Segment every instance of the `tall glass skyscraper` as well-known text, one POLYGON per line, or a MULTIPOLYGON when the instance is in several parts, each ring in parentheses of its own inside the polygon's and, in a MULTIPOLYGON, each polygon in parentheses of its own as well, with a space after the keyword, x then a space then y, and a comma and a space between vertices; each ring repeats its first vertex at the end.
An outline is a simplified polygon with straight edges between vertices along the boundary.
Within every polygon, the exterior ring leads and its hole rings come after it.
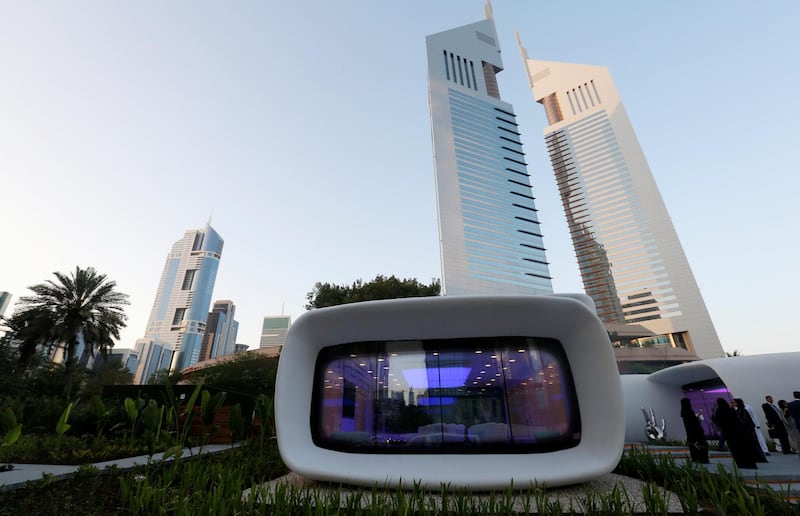
POLYGON ((518 126, 512 105, 501 100, 496 75, 503 68, 498 40, 488 1, 485 8, 485 20, 428 36, 426 40, 428 59, 428 79, 442 268, 442 290, 445 295, 479 294, 531 294, 552 292, 551 279, 518 126))
POLYGON ((238 335, 239 322, 235 320, 235 304, 229 300, 219 300, 214 302, 212 311, 208 314, 205 333, 202 341, 198 360, 202 361, 235 353, 236 339, 238 335))
POLYGON ((224 240, 210 225, 206 224, 203 229, 186 231, 183 237, 174 244, 166 260, 144 338, 136 342, 139 355, 139 367, 135 380, 139 383, 146 382, 151 375, 159 369, 182 370, 198 361, 224 240), (152 355, 158 354, 157 361, 152 355))
POLYGON ((600 316, 606 323, 639 324, 665 340, 665 345, 689 350, 701 358, 722 357, 724 353, 702 297, 668 213, 607 67, 530 60, 520 42, 520 48, 535 100, 544 107, 549 126, 544 130, 546 142, 586 292, 594 301, 600 316))

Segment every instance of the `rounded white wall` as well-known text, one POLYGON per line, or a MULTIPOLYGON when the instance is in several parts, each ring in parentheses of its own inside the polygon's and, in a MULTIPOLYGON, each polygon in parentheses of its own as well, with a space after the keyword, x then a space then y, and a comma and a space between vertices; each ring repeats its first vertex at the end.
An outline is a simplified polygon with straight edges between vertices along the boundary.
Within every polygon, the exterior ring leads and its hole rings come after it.
POLYGON ((791 400, 793 391, 800 390, 800 352, 794 352, 710 359, 678 365, 647 375, 621 375, 625 418, 626 442, 646 442, 645 420, 640 407, 652 407, 659 425, 662 418, 666 421, 666 439, 684 440, 685 433, 680 415, 680 400, 684 395, 682 387, 687 384, 708 380, 720 379, 735 398, 741 398, 754 409, 763 433, 768 438, 765 418, 761 405, 766 394, 772 395, 776 404, 779 399, 791 400))

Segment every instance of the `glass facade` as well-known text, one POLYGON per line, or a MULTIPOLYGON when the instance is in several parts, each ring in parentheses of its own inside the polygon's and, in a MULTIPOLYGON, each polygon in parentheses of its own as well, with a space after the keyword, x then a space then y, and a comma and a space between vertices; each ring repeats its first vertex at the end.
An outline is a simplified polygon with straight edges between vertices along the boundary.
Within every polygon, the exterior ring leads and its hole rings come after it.
MULTIPOLYGON (((167 366, 170 370, 182 370, 198 361, 213 291, 224 241, 210 225, 206 224, 203 229, 186 231, 183 237, 173 245, 162 273, 153 307, 148 322, 145 338, 170 351, 171 361, 167 366)), ((137 372, 134 382, 143 383, 148 380, 147 372, 137 372)), ((139 361, 148 364, 162 361, 143 356, 139 361)))
POLYGON ((493 19, 488 19, 427 37, 430 99, 442 265, 442 288, 445 295, 500 294, 506 295, 552 293, 552 285, 539 221, 516 118, 512 106, 500 99, 496 76, 502 67, 493 19))
POLYGON ((465 243, 469 274, 475 278, 521 286, 549 292, 552 288, 540 229, 520 141, 514 114, 500 110, 491 103, 450 89, 449 95, 465 243))
POLYGON ((635 323, 680 315, 665 263, 640 203, 630 172, 606 111, 601 110, 546 136, 547 142, 587 293, 593 298, 604 321, 635 323))
POLYGON ((324 348, 319 354, 315 369, 311 424, 315 445, 325 448, 355 453, 524 453, 548 452, 577 446, 581 437, 581 423, 572 375, 561 344, 557 340, 526 337, 489 337, 433 340, 360 342, 324 348))
POLYGON ((545 130, 545 140, 557 183, 586 293, 593 299, 599 315, 604 322, 642 325, 654 334, 668 336, 675 347, 685 347, 702 359, 724 356, 720 342, 665 205, 607 67, 532 60, 518 40, 534 98, 544 106, 549 125, 545 130))

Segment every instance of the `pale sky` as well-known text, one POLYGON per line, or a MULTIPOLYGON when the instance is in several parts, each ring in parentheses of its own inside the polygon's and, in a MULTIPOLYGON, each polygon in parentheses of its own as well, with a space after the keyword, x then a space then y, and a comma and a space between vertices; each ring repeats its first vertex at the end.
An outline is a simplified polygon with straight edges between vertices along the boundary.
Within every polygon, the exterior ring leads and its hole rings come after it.
MULTIPOLYGON (((0 202, 3 225, 0 259, 0 288, 18 297, 56 272, 92 266, 116 281, 119 290, 130 295, 129 322, 117 347, 131 347, 143 334, 168 251, 187 229, 201 228, 214 210, 212 224, 225 240, 213 299, 233 299, 240 324, 239 342, 257 348, 263 315, 303 314, 306 294, 318 280, 344 284, 381 274, 430 280, 441 276, 427 94, 425 36, 483 19, 483 0, 419 1, 74 1, 0 1, 0 202)), ((795 1, 561 2, 495 0, 492 4, 506 68, 498 77, 501 97, 514 106, 521 127, 555 292, 579 292, 583 289, 542 136, 546 122, 543 109, 533 101, 513 35, 518 30, 531 58, 608 66, 641 143, 725 350, 751 354, 797 350, 798 218, 796 207, 800 181, 794 157, 800 147, 800 81, 798 75, 800 3, 795 1)))

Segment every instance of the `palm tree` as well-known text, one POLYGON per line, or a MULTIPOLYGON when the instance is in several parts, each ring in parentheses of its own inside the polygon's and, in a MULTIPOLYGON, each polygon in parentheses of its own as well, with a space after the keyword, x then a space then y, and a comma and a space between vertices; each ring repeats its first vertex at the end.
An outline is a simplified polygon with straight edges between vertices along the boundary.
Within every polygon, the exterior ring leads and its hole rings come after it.
POLYGON ((8 324, 19 343, 20 359, 26 360, 32 356, 38 347, 46 347, 50 352, 54 347, 63 349, 65 370, 67 378, 66 397, 70 397, 74 370, 80 357, 75 356, 79 346, 83 344, 83 350, 91 355, 98 351, 105 357, 126 324, 127 317, 122 306, 129 304, 128 295, 115 291, 116 283, 91 267, 84 269, 78 267, 68 275, 55 271, 56 281, 49 280, 29 288, 35 295, 20 298, 17 307, 8 324))

